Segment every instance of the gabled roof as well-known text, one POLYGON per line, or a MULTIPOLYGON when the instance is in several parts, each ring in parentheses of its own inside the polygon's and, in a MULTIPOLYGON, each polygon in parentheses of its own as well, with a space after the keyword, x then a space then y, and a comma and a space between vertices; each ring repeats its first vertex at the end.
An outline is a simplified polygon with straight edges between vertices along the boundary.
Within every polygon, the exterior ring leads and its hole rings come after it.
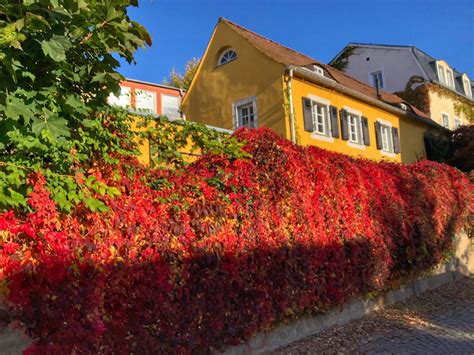
POLYGON ((375 88, 344 73, 328 65, 322 63, 310 57, 269 39, 245 28, 231 21, 221 17, 218 21, 224 22, 266 56, 275 61, 286 66, 305 67, 315 64, 325 69, 329 76, 338 83, 348 88, 361 93, 372 98, 392 105, 396 105, 402 103, 406 105, 417 115, 431 121, 428 115, 408 103, 401 98, 393 94, 380 90, 380 96, 378 96, 375 88))
MULTIPOLYGON (((331 63, 335 61, 347 48, 356 47, 363 47, 381 49, 391 48, 394 49, 403 49, 411 52, 422 69, 428 80, 444 86, 439 80, 436 65, 437 59, 418 48, 412 45, 391 45, 383 44, 361 43, 354 43, 352 42, 345 46, 330 62, 331 63)), ((461 78, 463 74, 452 67, 455 84, 455 89, 447 87, 449 89, 454 91, 462 96, 466 96, 461 78)), ((471 87, 474 87, 474 81, 470 80, 471 87)))

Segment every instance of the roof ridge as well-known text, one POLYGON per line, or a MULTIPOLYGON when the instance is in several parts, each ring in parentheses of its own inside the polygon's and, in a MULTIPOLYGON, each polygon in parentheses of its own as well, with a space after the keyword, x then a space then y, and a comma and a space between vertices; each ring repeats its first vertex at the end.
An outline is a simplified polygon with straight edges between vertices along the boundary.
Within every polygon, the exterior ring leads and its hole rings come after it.
POLYGON ((257 33, 234 22, 223 17, 220 17, 219 20, 227 23, 247 32, 248 32, 265 40, 275 44, 284 48, 301 56, 307 57, 307 58, 312 60, 317 63, 322 63, 317 60, 307 55, 297 51, 289 47, 257 33))

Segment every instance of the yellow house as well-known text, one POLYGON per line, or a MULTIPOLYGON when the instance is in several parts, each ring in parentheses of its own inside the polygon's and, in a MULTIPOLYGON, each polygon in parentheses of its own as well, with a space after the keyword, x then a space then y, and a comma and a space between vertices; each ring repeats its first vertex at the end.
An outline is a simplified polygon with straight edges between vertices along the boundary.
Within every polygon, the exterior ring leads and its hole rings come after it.
POLYGON ((192 83, 182 103, 181 109, 186 119, 232 130, 242 126, 253 127, 269 127, 284 137, 300 145, 313 145, 354 156, 360 156, 377 160, 385 159, 399 162, 410 163, 425 157, 424 132, 430 128, 440 128, 437 124, 420 111, 396 96, 373 88, 331 67, 259 35, 232 22, 221 18, 216 26, 192 83))

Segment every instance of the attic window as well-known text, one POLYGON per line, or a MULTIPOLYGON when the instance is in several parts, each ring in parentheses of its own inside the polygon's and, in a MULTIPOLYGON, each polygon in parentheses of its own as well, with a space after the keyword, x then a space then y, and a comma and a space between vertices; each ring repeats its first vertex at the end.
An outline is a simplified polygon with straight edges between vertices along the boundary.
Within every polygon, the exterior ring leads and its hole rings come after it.
POLYGON ((237 59, 237 55, 235 50, 233 49, 228 49, 223 52, 219 58, 218 63, 218 65, 222 65, 237 59))
POLYGON ((439 62, 437 62, 437 66, 438 76, 439 82, 449 87, 454 88, 454 80, 452 68, 446 67, 439 62))
POLYGON ((463 84, 465 95, 470 98, 472 98, 472 92, 471 88, 470 81, 467 77, 468 76, 464 76, 463 79, 463 84))
POLYGON ((311 65, 310 67, 309 65, 309 69, 315 73, 321 76, 324 76, 324 70, 319 66, 315 65, 311 65))

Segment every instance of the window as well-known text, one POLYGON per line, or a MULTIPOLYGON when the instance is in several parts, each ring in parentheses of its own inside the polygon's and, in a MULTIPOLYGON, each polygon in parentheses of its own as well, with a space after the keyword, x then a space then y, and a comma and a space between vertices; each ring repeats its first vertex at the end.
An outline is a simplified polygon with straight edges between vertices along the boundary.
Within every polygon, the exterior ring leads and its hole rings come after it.
POLYGON ((251 104, 243 105, 238 107, 238 117, 239 127, 246 126, 244 127, 254 128, 255 126, 255 115, 252 102, 251 104))
POLYGON ((122 86, 120 88, 121 91, 119 97, 115 96, 112 92, 109 96, 108 101, 110 105, 118 106, 123 107, 130 107, 131 105, 131 91, 130 87, 126 87, 122 86))
POLYGON ((161 97, 162 114, 172 119, 180 118, 181 117, 179 109, 180 99, 179 97, 175 96, 168 95, 162 94, 161 97))
POLYGON ((218 65, 222 65, 232 61, 236 59, 237 57, 236 51, 232 49, 227 49, 229 50, 225 50, 219 58, 218 63, 218 65))
POLYGON ((468 78, 463 78, 463 82, 464 90, 466 96, 472 98, 472 91, 470 81, 468 78))
POLYGON ((245 127, 251 128, 255 128, 258 126, 257 121, 257 111, 256 100, 254 96, 249 98, 238 101, 233 104, 234 116, 234 128, 245 127))
POLYGON ((380 124, 380 130, 382 145, 382 150, 386 152, 392 153, 393 151, 393 145, 392 138, 391 129, 390 125, 380 124))
POLYGON ((320 134, 324 135, 329 136, 328 113, 328 107, 325 105, 319 103, 313 102, 312 108, 312 112, 314 132, 320 134))
POLYGON ((317 74, 321 76, 324 76, 324 71, 320 66, 316 65, 311 65, 310 64, 309 69, 312 71, 317 74))
POLYGON ((446 84, 446 79, 445 68, 443 66, 439 65, 438 66, 438 77, 440 82, 444 84, 446 84))
POLYGON ((452 88, 454 88, 454 83, 453 74, 452 70, 448 69, 446 70, 447 84, 447 85, 452 88))
POLYGON ((349 141, 357 144, 361 144, 360 123, 360 117, 356 115, 349 113, 348 114, 348 119, 349 137, 349 141))
POLYGON ((370 78, 372 85, 372 86, 377 87, 377 81, 378 83, 378 87, 381 89, 385 88, 384 87, 384 83, 383 74, 381 70, 380 70, 370 73, 370 78))
POLYGON ((449 118, 448 114, 442 113, 442 124, 444 127, 449 129, 449 118))
POLYGON ((458 117, 454 117, 454 128, 456 129, 460 127, 461 125, 461 121, 458 117))
POLYGON ((151 91, 143 90, 137 90, 139 89, 135 90, 135 104, 137 110, 156 114, 156 93, 151 91))

